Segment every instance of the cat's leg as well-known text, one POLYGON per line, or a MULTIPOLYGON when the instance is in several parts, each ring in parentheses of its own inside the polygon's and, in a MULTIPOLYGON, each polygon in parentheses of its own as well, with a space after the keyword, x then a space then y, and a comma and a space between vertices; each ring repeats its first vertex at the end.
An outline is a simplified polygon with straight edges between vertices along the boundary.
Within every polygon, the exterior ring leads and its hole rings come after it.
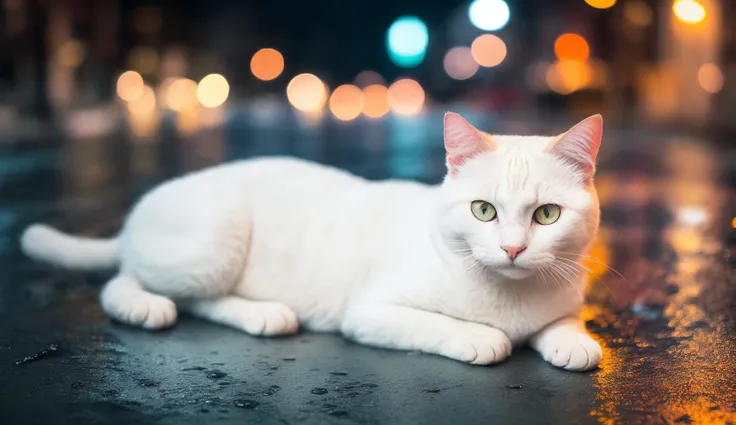
POLYGON ((268 336, 294 334, 298 331, 299 325, 296 313, 287 306, 281 303, 260 301, 252 301, 233 296, 210 300, 198 300, 181 304, 184 309, 194 315, 241 330, 252 335, 263 336, 268 336))
POLYGON ((346 336, 361 343, 388 348, 407 350, 415 350, 440 355, 461 361, 479 365, 486 365, 501 362, 511 354, 513 344, 505 333, 495 328, 477 323, 463 321, 439 314, 397 305, 373 303, 349 307, 341 329, 346 336))
POLYGON ((581 320, 575 317, 566 317, 551 324, 531 338, 530 343, 533 348, 540 353, 545 360, 558 367, 573 371, 587 371, 597 367, 602 357, 602 353, 600 345, 588 335, 581 320))
POLYGON ((119 274, 107 283, 101 293, 100 297, 103 310, 111 317, 121 322, 153 330, 169 327, 175 323, 177 316, 177 309, 173 301, 168 298, 145 291, 139 282, 127 275, 119 274))

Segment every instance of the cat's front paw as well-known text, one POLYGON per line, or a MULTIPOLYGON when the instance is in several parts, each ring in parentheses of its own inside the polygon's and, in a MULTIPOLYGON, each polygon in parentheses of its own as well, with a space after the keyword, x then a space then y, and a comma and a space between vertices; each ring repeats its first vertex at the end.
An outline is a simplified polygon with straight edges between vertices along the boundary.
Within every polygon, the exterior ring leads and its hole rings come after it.
POLYGON ((577 334, 564 338, 549 342, 542 348, 541 353, 544 359, 555 366, 572 371, 587 371, 596 368, 602 358, 602 351, 600 345, 588 335, 584 334, 577 334))
POLYGON ((488 365, 498 363, 506 359, 512 353, 512 343, 505 333, 497 329, 488 326, 472 323, 468 323, 442 347, 439 354, 461 361, 477 365, 488 365))

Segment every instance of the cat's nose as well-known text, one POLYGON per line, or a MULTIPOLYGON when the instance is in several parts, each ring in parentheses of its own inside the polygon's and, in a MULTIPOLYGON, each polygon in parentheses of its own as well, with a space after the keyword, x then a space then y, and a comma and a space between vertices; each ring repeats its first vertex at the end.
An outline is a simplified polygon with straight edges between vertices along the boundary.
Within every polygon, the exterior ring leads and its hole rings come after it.
POLYGON ((512 262, 517 258, 517 256, 527 248, 526 246, 502 246, 502 249, 505 251, 512 262))

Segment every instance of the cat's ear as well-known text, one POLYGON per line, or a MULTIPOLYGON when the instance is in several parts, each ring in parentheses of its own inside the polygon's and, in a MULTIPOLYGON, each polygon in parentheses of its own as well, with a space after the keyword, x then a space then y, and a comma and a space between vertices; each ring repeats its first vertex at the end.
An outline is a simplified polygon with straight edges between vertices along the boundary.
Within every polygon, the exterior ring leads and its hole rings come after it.
POLYGON ((447 164, 450 174, 454 174, 457 170, 457 168, 469 159, 481 153, 495 150, 495 146, 488 136, 483 134, 457 113, 447 112, 444 117, 444 142, 447 164))
POLYGON ((602 137, 603 125, 603 120, 601 114, 597 114, 583 120, 555 139, 545 148, 546 151, 554 154, 569 162, 583 173, 586 179, 591 178, 595 172, 595 164, 599 149, 602 137))

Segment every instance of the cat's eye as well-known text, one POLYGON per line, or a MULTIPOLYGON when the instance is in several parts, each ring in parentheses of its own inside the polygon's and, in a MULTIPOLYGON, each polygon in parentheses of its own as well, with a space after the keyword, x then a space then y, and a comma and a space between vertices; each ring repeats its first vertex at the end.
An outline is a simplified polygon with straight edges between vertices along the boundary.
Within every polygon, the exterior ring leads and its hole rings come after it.
POLYGON ((545 204, 536 209, 533 216, 533 220, 542 225, 549 225, 555 223, 559 219, 561 212, 560 206, 553 204, 545 204))
POLYGON ((480 221, 487 222, 492 220, 497 217, 496 210, 493 205, 485 201, 478 201, 480 200, 471 202, 471 211, 474 216, 480 221))

